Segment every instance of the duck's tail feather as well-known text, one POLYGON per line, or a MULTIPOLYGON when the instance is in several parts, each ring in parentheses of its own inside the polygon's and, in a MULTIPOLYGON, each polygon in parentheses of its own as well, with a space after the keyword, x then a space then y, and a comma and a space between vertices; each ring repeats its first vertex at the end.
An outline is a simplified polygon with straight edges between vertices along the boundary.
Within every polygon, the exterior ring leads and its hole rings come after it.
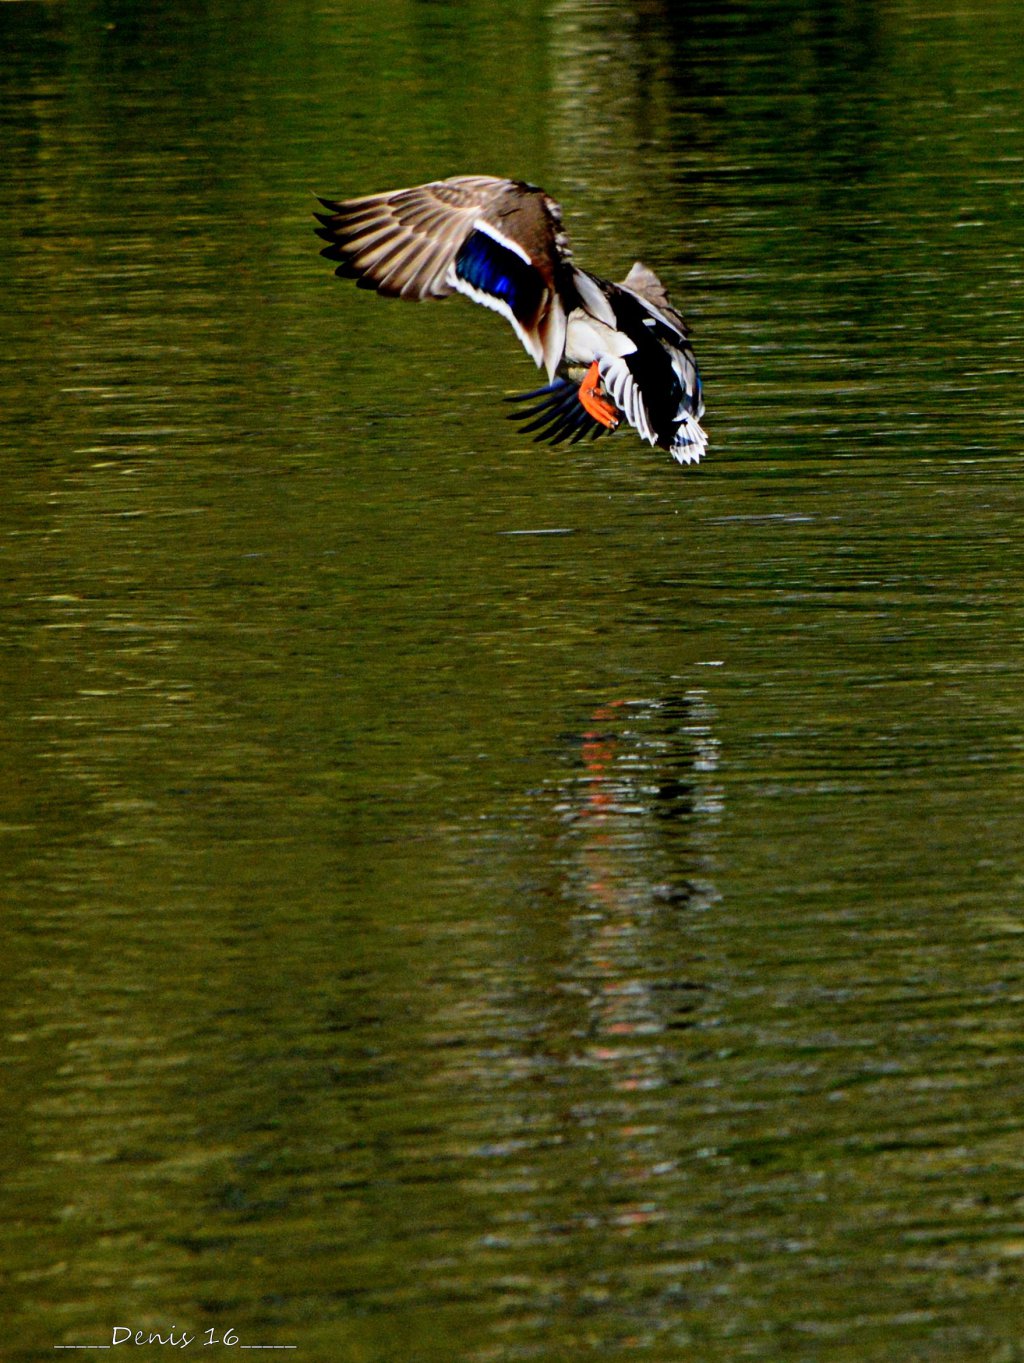
POLYGON ((708 442, 707 436, 696 417, 690 413, 686 413, 680 421, 673 438, 668 448, 675 460, 681 464, 698 463, 705 453, 708 442))
POLYGON ((580 402, 578 385, 566 378, 556 378, 553 382, 540 388, 505 398, 508 403, 532 403, 532 405, 508 414, 508 419, 518 423, 522 434, 534 433, 535 442, 546 441, 554 445, 567 440, 574 444, 586 436, 597 439, 607 428, 592 418, 580 402))

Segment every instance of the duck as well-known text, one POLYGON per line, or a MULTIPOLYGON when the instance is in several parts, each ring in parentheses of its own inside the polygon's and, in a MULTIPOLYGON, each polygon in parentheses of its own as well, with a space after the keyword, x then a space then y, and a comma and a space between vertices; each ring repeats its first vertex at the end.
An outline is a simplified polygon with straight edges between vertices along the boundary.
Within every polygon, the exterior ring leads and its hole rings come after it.
POLYGON ((638 260, 620 282, 611 282, 575 265, 559 204, 542 189, 525 181, 481 175, 460 175, 410 187, 339 200, 319 198, 317 236, 327 243, 320 254, 338 264, 335 273, 381 295, 415 301, 461 294, 506 318, 531 359, 547 372, 548 384, 506 399, 518 406, 511 416, 524 432, 553 444, 599 436, 626 423, 644 440, 670 453, 679 464, 697 463, 705 451, 708 439, 700 424, 704 406, 700 374, 686 325, 654 271, 638 260))

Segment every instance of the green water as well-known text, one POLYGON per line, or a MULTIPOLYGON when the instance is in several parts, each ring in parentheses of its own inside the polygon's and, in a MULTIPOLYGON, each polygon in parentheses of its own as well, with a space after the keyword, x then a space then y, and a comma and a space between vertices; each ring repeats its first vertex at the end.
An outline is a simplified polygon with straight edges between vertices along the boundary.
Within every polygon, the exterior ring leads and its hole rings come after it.
POLYGON ((2 583, 3 742, 0 753, 1 1356, 22 1360, 97 1356, 53 1347, 112 1344, 116 1330, 193 1337, 185 1357, 288 1344, 297 1363, 490 1363, 594 1357, 694 1363, 1012 1363, 1024 1356, 1024 840, 1021 329, 1024 28, 1016 3, 493 4, 73 0, 0 4, 2 583), (686 471, 627 433, 555 452, 517 436, 499 399, 538 380, 507 326, 461 300, 417 307, 385 303, 332 278, 311 232, 312 191, 352 194, 463 172, 521 175, 560 197, 580 263, 618 278, 638 256, 659 270, 691 323, 707 389, 708 462, 686 471))

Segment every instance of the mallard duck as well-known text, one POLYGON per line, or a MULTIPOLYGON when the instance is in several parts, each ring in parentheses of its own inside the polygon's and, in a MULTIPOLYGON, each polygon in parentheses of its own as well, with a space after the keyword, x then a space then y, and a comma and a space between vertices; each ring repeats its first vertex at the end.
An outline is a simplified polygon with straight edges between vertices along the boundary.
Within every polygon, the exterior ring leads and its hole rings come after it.
POLYGON ((339 263, 336 272, 384 295, 417 301, 459 292, 507 318, 531 358, 547 369, 549 384, 508 400, 532 404, 514 414, 524 430, 553 443, 614 430, 623 419, 650 443, 669 451, 680 464, 698 461, 708 442, 699 422, 704 409, 699 371, 685 325, 654 271, 637 261, 622 282, 612 283, 574 265, 559 205, 541 189, 520 181, 485 176, 461 176, 342 201, 323 199, 317 235, 328 243, 320 254, 339 263))

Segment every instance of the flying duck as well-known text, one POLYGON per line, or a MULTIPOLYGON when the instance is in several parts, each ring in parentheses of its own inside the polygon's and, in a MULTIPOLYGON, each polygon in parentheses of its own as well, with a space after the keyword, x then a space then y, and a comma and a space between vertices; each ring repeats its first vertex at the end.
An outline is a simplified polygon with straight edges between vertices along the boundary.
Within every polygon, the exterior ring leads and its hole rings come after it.
POLYGON ((536 364, 547 368, 548 385, 507 400, 531 404, 513 414, 524 430, 553 443, 614 430, 623 419, 651 444, 669 451, 680 464, 699 461, 708 441, 699 423, 704 407, 698 367, 683 321, 654 272, 637 261, 622 282, 612 283, 574 265, 559 204, 539 188, 520 181, 486 176, 460 176, 338 202, 322 198, 317 235, 328 243, 320 254, 339 263, 336 272, 384 295, 417 301, 459 292, 505 317, 536 364))

